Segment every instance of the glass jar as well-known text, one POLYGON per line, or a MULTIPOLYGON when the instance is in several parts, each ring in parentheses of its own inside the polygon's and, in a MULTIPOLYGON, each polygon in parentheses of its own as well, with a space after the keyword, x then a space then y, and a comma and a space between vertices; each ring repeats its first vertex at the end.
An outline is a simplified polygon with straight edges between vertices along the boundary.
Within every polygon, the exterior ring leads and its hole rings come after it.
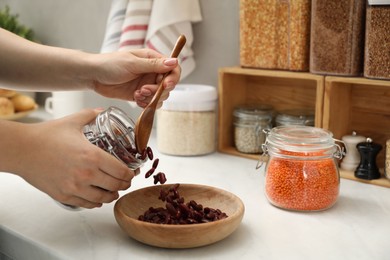
POLYGON ((134 129, 135 125, 134 121, 130 118, 121 109, 114 107, 110 107, 98 115, 95 120, 86 125, 83 130, 84 134, 89 141, 114 156, 133 170, 140 168, 148 158, 146 152, 142 155, 138 153, 135 144, 135 134, 134 129))
MULTIPOLYGON (((134 121, 130 118, 121 110, 115 107, 109 107, 107 110, 103 111, 92 121, 83 127, 83 132, 85 136, 91 143, 96 145, 105 151, 109 153, 128 166, 130 169, 135 170, 141 167, 148 158, 146 151, 142 155, 138 153, 135 145, 134 130, 135 125, 134 121)), ((68 210, 75 211, 81 210, 82 208, 57 202, 62 207, 68 210)), ((135 171, 135 174, 139 174, 139 171, 135 171)))
POLYGON ((272 128, 273 110, 271 106, 267 105, 248 105, 246 106, 242 106, 235 108, 233 113, 234 119, 234 137, 236 149, 240 152, 245 153, 261 153, 262 151, 261 145, 265 142, 265 134, 263 130, 267 130, 272 128))
POLYGON ((206 85, 186 84, 178 84, 170 94, 169 99, 166 100, 161 108, 157 112, 157 147, 160 152, 171 155, 184 156, 194 156, 208 154, 214 152, 216 148, 216 116, 217 92, 215 87, 206 85))
POLYGON ((390 38, 390 2, 389 0, 386 6, 383 0, 380 5, 367 5, 366 22, 365 47, 364 72, 364 76, 369 78, 390 80, 390 44, 389 46, 390 38))
POLYGON ((280 111, 276 117, 275 122, 276 126, 289 125, 299 125, 314 126, 314 111, 312 110, 300 109, 296 109, 292 110, 286 110, 280 111))
POLYGON ((263 148, 269 157, 265 171, 265 193, 268 200, 272 205, 284 209, 298 211, 317 211, 329 208, 335 204, 339 194, 339 187, 340 183, 339 170, 335 158, 341 159, 342 155, 341 147, 337 145, 332 137, 332 133, 324 129, 307 126, 280 126, 272 129, 268 134, 263 148))
POLYGON ((251 67, 271 69, 280 69, 296 71, 309 71, 309 66, 310 21, 311 13, 311 0, 280 0, 270 1, 248 0, 240 0, 240 64, 244 67, 251 67))
POLYGON ((310 49, 310 72, 313 73, 328 75, 354 76, 361 75, 363 70, 364 30, 365 13, 366 1, 362 0, 312 0, 312 11, 310 49))

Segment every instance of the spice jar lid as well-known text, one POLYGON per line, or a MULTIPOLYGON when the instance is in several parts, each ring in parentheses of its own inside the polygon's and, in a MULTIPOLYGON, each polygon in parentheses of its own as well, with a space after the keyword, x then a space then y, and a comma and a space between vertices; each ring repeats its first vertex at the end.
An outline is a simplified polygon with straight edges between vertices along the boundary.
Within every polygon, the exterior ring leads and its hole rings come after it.
POLYGON ((242 119, 253 120, 268 120, 272 119, 273 111, 273 107, 269 105, 265 104, 255 104, 257 105, 251 104, 253 105, 245 105, 239 106, 234 109, 233 115, 238 118, 242 119))
POLYGON ((289 110, 284 110, 279 112, 275 120, 277 125, 299 125, 314 126, 314 110, 308 109, 291 109, 289 110))
POLYGON ((210 111, 215 109, 217 97, 218 96, 216 88, 212 86, 207 85, 195 84, 178 84, 175 89, 171 91, 167 100, 163 102, 162 109, 166 110, 185 111, 210 111))

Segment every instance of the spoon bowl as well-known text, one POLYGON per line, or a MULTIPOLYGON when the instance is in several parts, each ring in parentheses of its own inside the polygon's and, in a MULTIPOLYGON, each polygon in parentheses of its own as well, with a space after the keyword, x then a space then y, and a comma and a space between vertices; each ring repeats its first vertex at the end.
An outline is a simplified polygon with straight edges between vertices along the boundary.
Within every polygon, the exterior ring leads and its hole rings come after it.
MULTIPOLYGON (((135 140, 136 146, 138 153, 143 153, 147 146, 152 128, 153 125, 155 112, 159 101, 164 89, 163 85, 164 79, 168 76, 170 72, 163 74, 163 77, 155 94, 151 101, 145 108, 139 117, 135 125, 135 140)), ((180 35, 174 47, 170 57, 173 58, 177 58, 179 55, 186 42, 186 39, 184 35, 180 35)))

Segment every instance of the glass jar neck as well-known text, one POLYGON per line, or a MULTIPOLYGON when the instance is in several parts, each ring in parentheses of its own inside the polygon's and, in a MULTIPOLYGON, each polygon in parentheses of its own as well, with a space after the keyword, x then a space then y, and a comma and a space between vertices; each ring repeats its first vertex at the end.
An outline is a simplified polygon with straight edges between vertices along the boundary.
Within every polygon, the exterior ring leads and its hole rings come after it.
POLYGON ((110 153, 125 163, 129 168, 134 170, 142 166, 147 159, 147 155, 145 159, 145 157, 138 153, 135 144, 135 134, 134 129, 135 125, 134 121, 130 118, 121 110, 115 107, 109 107, 107 110, 99 114, 96 119, 96 124, 98 132, 100 133, 101 139, 105 141, 105 143, 109 145, 108 149, 110 153))
POLYGON ((334 157, 337 152, 337 147, 332 136, 332 133, 326 130, 319 128, 307 126, 279 126, 269 130, 264 147, 268 155, 285 158, 304 159, 321 159, 334 157))

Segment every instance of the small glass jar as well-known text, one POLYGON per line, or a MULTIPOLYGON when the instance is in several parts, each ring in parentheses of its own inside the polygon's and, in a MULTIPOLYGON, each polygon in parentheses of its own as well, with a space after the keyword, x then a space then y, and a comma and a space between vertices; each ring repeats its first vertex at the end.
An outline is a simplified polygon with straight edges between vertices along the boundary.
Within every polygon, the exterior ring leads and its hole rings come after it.
POLYGON ((217 95, 217 91, 215 87, 206 85, 190 84, 178 84, 170 94, 169 99, 166 100, 161 108, 157 112, 157 148, 162 153, 178 156, 196 156, 208 154, 214 152, 216 148, 216 129, 217 119, 216 115, 217 95))
POLYGON ((337 145, 332 137, 332 133, 324 129, 306 126, 280 126, 274 128, 268 133, 266 141, 264 145, 265 153, 269 155, 269 159, 265 171, 265 193, 268 200, 272 205, 284 209, 298 211, 316 211, 328 209, 335 204, 339 194, 339 187, 340 183, 339 170, 335 158, 341 159, 343 153, 339 145, 337 145))
POLYGON ((256 154, 262 152, 262 147, 261 147, 265 140, 265 134, 263 130, 267 130, 272 128, 273 110, 271 106, 267 105, 249 105, 245 106, 236 107, 233 113, 234 119, 234 137, 236 149, 240 152, 245 153, 252 153, 256 154))
POLYGON ((313 110, 305 109, 295 109, 291 110, 284 110, 279 112, 275 120, 276 126, 291 125, 299 125, 310 126, 314 126, 314 112, 313 110))
POLYGON ((130 118, 121 109, 114 107, 110 107, 98 115, 95 120, 86 125, 83 130, 84 134, 89 141, 111 154, 122 162, 126 164, 130 169, 135 170, 141 167, 148 158, 145 152, 143 155, 138 153, 135 144, 135 134, 134 129, 135 125, 134 121, 130 118))

